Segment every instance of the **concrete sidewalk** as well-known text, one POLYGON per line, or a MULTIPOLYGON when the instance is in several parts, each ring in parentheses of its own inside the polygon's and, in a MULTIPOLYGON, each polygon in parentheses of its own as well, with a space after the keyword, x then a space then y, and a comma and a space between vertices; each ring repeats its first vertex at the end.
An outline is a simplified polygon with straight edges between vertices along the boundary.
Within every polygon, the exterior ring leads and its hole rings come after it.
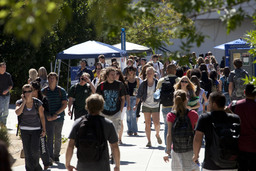
MULTIPOLYGON (((125 171, 131 171, 129 170, 138 171, 154 171, 156 170, 167 171, 171 170, 171 158, 169 163, 165 163, 163 159, 165 146, 164 144, 163 129, 164 127, 162 115, 160 115, 161 126, 161 130, 160 135, 163 141, 163 144, 159 145, 155 136, 155 132, 152 126, 151 138, 152 148, 146 148, 147 140, 144 128, 145 126, 143 113, 138 122, 138 136, 128 136, 126 132, 127 128, 126 119, 124 121, 124 132, 122 140, 124 144, 120 146, 121 159, 121 163, 120 170, 125 171)), ((14 106, 10 106, 9 114, 7 122, 7 127, 11 133, 15 133, 16 131, 17 118, 14 112, 14 106)), ((70 117, 66 115, 63 128, 62 133, 67 138, 74 122, 70 120, 70 117)), ((60 170, 65 170, 65 154, 60 156, 60 162, 57 164, 53 163, 55 164, 47 170, 55 171, 60 170)), ((25 167, 24 165, 21 166, 11 168, 14 171, 25 171, 25 167)), ((75 166, 77 161, 76 155, 76 151, 75 149, 71 163, 75 166)), ((204 150, 202 147, 200 154, 200 162, 203 162, 204 150)), ((115 165, 111 165, 111 169, 112 171, 115 165)), ((40 159, 41 167, 43 165, 40 159)))

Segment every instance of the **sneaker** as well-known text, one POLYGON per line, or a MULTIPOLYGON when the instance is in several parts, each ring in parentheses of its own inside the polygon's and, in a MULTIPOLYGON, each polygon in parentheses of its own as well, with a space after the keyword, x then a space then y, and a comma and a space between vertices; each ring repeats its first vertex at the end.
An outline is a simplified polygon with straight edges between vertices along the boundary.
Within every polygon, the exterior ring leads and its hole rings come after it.
POLYGON ((157 137, 156 135, 157 140, 158 144, 162 144, 162 141, 160 136, 157 137))
POLYGON ((148 142, 146 146, 147 147, 152 147, 151 142, 148 142))
POLYGON ((138 135, 136 131, 134 134, 134 136, 137 136, 138 135))

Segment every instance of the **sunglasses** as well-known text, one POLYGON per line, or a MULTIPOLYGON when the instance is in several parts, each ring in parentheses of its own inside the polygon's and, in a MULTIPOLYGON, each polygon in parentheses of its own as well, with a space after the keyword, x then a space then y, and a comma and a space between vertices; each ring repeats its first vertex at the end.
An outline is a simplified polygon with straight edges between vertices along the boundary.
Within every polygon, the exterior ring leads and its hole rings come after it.
POLYGON ((30 91, 23 91, 23 94, 28 93, 32 93, 32 90, 28 90, 30 91))
POLYGON ((188 81, 183 81, 182 79, 181 83, 188 83, 188 81))
POLYGON ((86 81, 86 79, 82 78, 81 79, 81 80, 86 81))

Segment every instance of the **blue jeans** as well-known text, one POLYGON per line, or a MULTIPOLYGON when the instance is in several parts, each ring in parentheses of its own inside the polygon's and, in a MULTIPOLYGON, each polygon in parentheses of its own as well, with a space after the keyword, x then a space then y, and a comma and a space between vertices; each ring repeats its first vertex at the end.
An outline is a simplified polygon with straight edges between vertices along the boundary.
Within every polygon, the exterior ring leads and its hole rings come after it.
POLYGON ((226 91, 224 94, 226 99, 226 106, 230 106, 229 105, 231 102, 230 96, 229 95, 226 91))
POLYGON ((6 96, 0 96, 0 125, 1 123, 5 125, 6 125, 6 122, 7 118, 9 111, 8 113, 9 109, 10 95, 6 96))
POLYGON ((62 122, 52 121, 47 121, 47 118, 46 120, 46 129, 47 141, 47 145, 49 152, 49 154, 52 159, 56 158, 60 156, 59 154, 61 149, 61 143, 62 138, 61 135, 63 124, 63 120, 62 122))
POLYGON ((127 119, 128 133, 137 133, 138 129, 137 126, 136 115, 136 111, 133 110, 133 108, 135 105, 136 101, 136 97, 132 96, 130 96, 130 103, 131 109, 129 110, 127 110, 127 119))
POLYGON ((166 108, 162 107, 162 112, 164 123, 164 134, 165 146, 166 144, 166 139, 168 130, 168 126, 167 119, 166 118, 168 113, 171 112, 172 108, 170 107, 166 108))
POLYGON ((40 138, 41 130, 21 130, 21 135, 23 146, 25 157, 25 167, 27 171, 41 171, 42 169, 39 163, 40 149, 40 138))

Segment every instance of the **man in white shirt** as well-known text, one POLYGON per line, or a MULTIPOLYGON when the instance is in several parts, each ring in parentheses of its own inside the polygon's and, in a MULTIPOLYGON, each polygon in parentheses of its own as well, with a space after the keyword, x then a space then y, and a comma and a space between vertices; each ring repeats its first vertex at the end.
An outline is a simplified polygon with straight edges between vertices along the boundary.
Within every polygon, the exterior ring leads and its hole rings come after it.
POLYGON ((158 60, 159 56, 160 55, 154 54, 156 55, 152 55, 153 65, 153 66, 155 69, 157 73, 157 79, 159 79, 164 76, 163 71, 164 67, 162 63, 158 60))

